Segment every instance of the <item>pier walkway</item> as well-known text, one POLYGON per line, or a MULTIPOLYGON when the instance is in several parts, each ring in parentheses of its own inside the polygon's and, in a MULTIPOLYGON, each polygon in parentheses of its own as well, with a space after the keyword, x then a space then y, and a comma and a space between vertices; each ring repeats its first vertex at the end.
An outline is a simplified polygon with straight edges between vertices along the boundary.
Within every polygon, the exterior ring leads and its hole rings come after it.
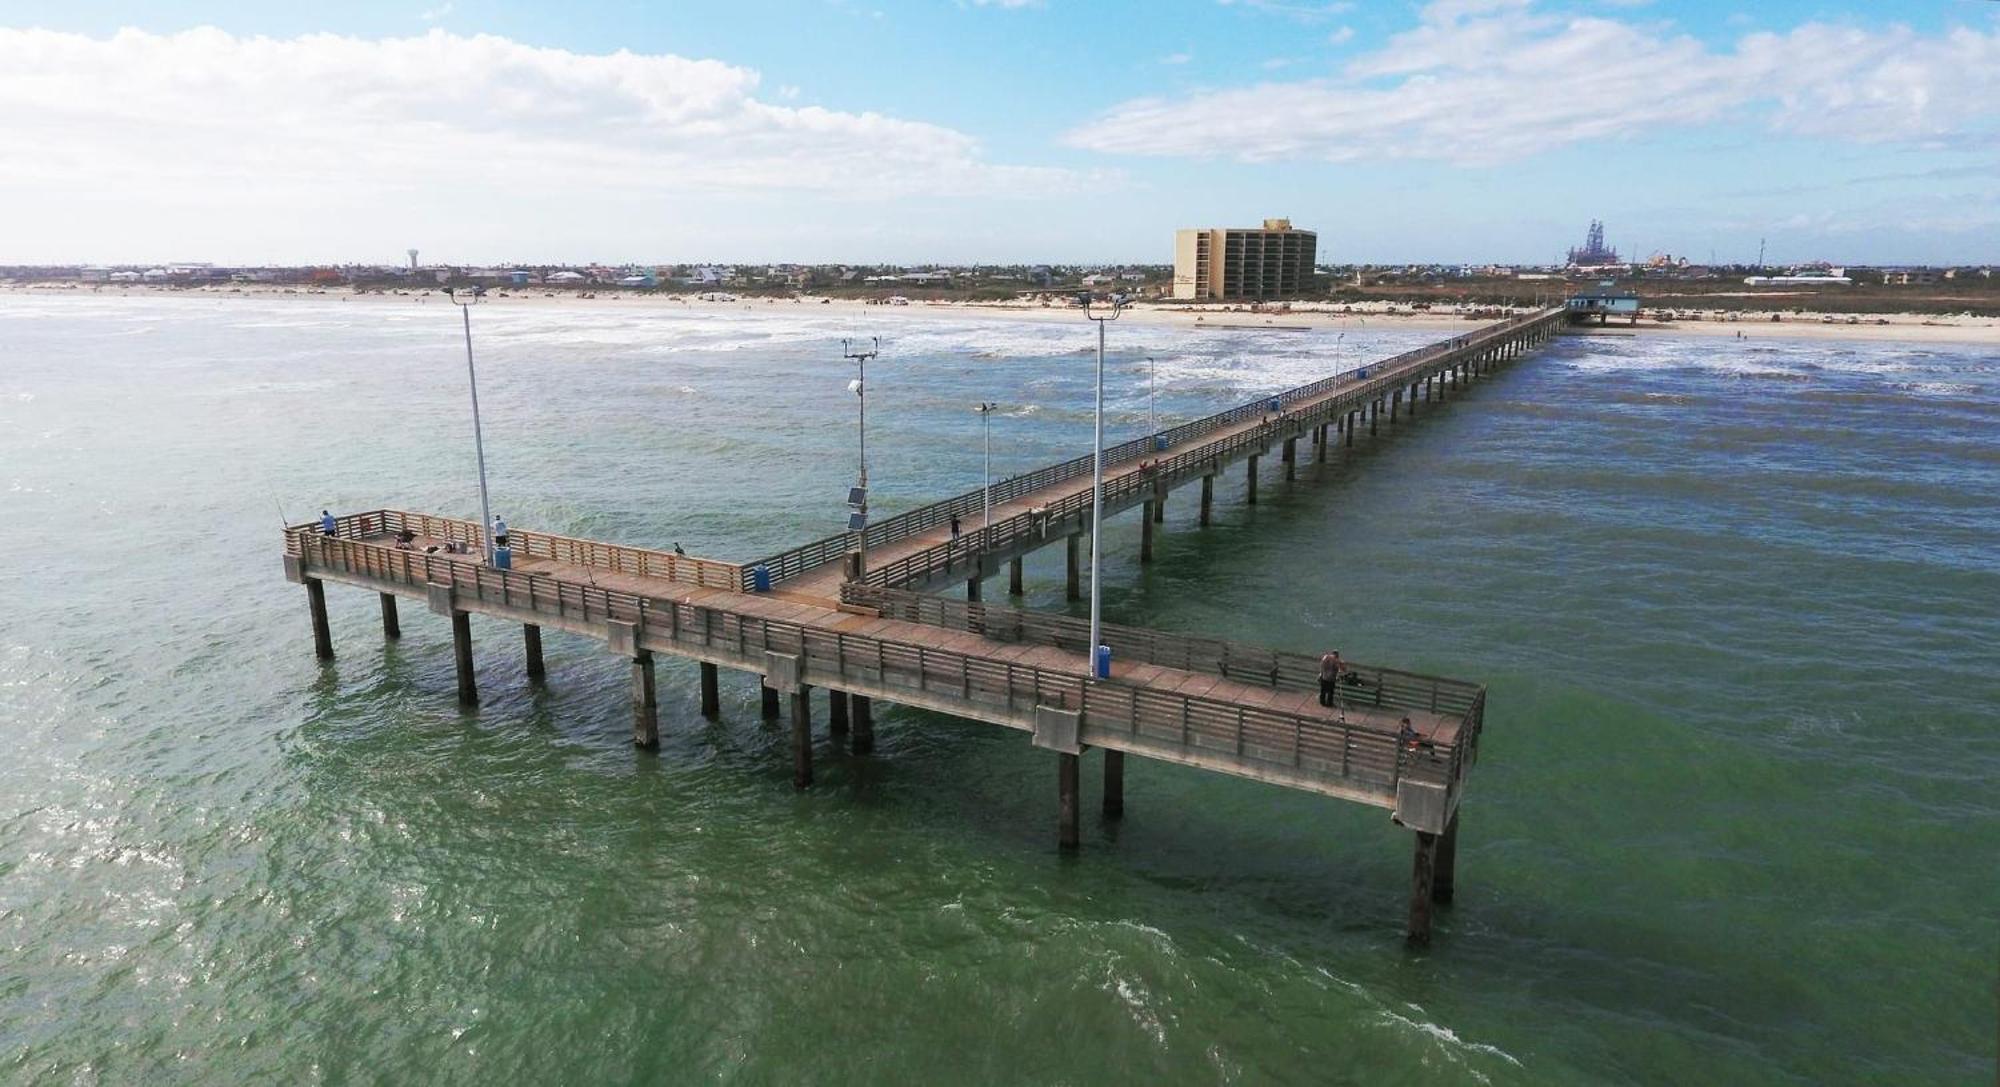
MULTIPOLYGON (((1472 683, 1352 664, 1333 706, 1320 706, 1317 658, 1221 641, 1110 625, 1102 632, 1115 660, 1109 679, 1088 675, 1087 622, 982 603, 979 583, 1008 561, 1017 593, 1022 555, 1059 539, 1069 541, 1069 592, 1077 594, 1078 541, 1090 528, 1090 456, 994 484, 994 523, 950 537, 949 518, 977 516, 984 494, 977 490, 871 525, 865 565, 853 535, 831 537, 745 564, 529 531, 510 531, 511 569, 486 566, 481 525, 390 508, 343 515, 333 537, 311 524, 285 530, 285 573, 307 589, 318 655, 334 654, 323 589, 328 580, 378 593, 385 637, 400 637, 399 598, 416 598, 452 623, 460 701, 477 704, 469 616, 478 613, 522 624, 526 675, 541 680, 544 626, 598 639, 631 662, 634 743, 657 747, 656 654, 699 661, 703 713, 719 714, 718 669, 725 666, 761 676, 765 717, 778 717, 789 696, 796 786, 812 783, 812 688, 825 688, 829 731, 859 755, 873 751, 872 701, 882 699, 1023 731, 1058 756, 1058 842, 1077 845, 1079 756, 1092 747, 1104 750, 1106 814, 1123 812, 1123 755, 1130 753, 1382 808, 1418 838, 1406 931, 1414 942, 1429 940, 1432 905, 1452 899, 1459 806, 1483 722, 1484 688, 1472 683), (964 579, 965 602, 914 591, 964 579)), ((1560 308, 1507 322, 1106 450, 1105 515, 1141 504, 1146 559, 1162 504, 1173 486, 1201 481, 1202 524, 1208 524, 1214 476, 1230 464, 1247 461, 1253 503, 1259 460, 1279 447, 1290 478, 1303 437, 1323 460, 1332 444, 1400 416, 1547 340, 1563 320, 1560 308)))

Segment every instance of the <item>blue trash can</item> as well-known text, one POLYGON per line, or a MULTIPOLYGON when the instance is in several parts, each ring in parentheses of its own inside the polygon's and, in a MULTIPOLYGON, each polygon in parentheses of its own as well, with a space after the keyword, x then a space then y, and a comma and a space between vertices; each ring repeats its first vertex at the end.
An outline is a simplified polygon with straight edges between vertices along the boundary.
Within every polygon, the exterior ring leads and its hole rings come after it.
POLYGON ((1110 678, 1112 652, 1110 647, 1105 645, 1098 645, 1095 662, 1095 673, 1097 678, 1102 679, 1110 678))
POLYGON ((1169 441, 1165 435, 1157 435, 1154 440, 1154 447, 1156 451, 1163 451, 1169 448, 1169 441))
POLYGON ((1282 411, 1282 403, 1280 398, 1274 397, 1268 401, 1267 406, 1269 410, 1275 413, 1282 411))
POLYGON ((493 565, 496 570, 511 570, 511 547, 496 547, 494 551, 494 560, 493 565))
POLYGON ((757 592, 770 592, 772 585, 771 575, 767 566, 759 565, 752 568, 752 578, 753 590, 757 592))

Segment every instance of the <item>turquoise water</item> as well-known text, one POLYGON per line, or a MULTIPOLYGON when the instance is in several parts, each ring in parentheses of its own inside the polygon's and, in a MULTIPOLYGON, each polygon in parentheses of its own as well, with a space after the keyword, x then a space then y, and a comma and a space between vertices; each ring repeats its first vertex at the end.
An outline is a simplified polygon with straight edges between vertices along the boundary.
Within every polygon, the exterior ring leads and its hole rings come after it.
MULTIPOLYGON (((1056 853, 1054 759, 1016 732, 885 706, 875 756, 855 760, 821 740, 816 788, 795 795, 782 728, 758 721, 754 681, 726 674, 721 720, 698 717, 692 665, 661 667, 662 751, 633 751, 621 664, 593 644, 549 634, 547 688, 524 684, 514 630, 474 618, 482 707, 458 711, 446 625, 406 607, 402 642, 385 646, 367 594, 330 588, 337 661, 314 662, 302 591, 280 578, 277 527, 328 506, 477 513, 456 312, 417 303, 12 297, 0 299, 0 937, 0 1080, 11 1082, 601 1082, 1984 1083, 1994 1074, 2000 667, 2000 358, 1989 348, 1653 337, 1565 339, 1429 414, 1241 504, 1241 473, 1219 488, 1217 525, 1197 531, 1191 491, 1170 501, 1156 562, 1139 567, 1136 511, 1107 525, 1106 616, 1473 678, 1491 685, 1486 735, 1465 804, 1457 896, 1427 953, 1401 946, 1411 840, 1379 812, 1138 760, 1128 764, 1124 820, 1095 819, 1097 759, 1086 756, 1084 849, 1056 853)), ((870 378, 870 466, 885 508, 979 484, 978 400, 993 399, 996 473, 1087 450, 1091 330, 988 318, 863 318, 786 305, 698 312, 498 303, 475 314, 495 505, 513 524, 743 559, 832 530, 853 468, 853 406, 838 337, 884 335, 870 378)), ((1424 332, 1195 333, 1125 324, 1112 326, 1112 433, 1145 427, 1147 354, 1156 358, 1162 426, 1426 341, 1424 332)), ((1062 608, 1060 549, 1029 560, 1028 603, 1062 608)))

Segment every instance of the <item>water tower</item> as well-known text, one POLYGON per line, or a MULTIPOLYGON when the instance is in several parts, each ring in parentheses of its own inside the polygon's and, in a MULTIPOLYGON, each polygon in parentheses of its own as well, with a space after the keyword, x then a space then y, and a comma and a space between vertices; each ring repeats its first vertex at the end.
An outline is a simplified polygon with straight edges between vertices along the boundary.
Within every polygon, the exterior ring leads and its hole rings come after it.
POLYGON ((415 248, 411 248, 407 250, 409 261, 409 267, 410 271, 414 272, 418 270, 418 257, 419 251, 415 248))

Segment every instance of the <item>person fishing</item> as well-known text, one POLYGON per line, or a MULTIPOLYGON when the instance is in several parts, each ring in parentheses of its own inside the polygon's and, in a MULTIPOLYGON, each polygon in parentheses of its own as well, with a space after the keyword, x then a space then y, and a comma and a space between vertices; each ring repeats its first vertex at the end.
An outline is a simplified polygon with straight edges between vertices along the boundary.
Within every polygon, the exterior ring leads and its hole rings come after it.
POLYGON ((493 524, 494 545, 503 549, 509 545, 508 529, 503 519, 496 515, 493 524))
POLYGON ((320 521, 320 525, 323 535, 327 537, 336 537, 338 532, 336 518, 327 510, 323 509, 320 521))
POLYGON ((1323 655, 1320 661, 1319 682, 1319 705, 1323 707, 1334 707, 1337 703, 1339 681, 1346 668, 1338 651, 1334 650, 1323 655))

